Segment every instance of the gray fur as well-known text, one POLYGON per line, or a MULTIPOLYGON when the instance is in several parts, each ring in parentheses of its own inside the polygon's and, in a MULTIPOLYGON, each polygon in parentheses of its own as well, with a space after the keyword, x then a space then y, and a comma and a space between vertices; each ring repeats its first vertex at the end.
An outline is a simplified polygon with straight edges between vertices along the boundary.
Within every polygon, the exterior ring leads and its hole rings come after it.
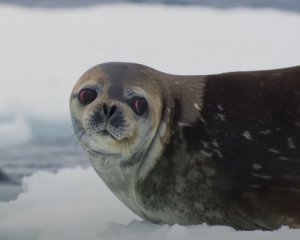
POLYGON ((83 75, 73 90, 72 97, 76 95, 81 86, 95 80, 103 85, 103 94, 92 105, 85 109, 77 104, 75 96, 70 99, 71 114, 75 131, 79 128, 88 132, 79 140, 88 153, 93 166, 98 174, 117 197, 134 212, 143 218, 153 222, 173 224, 198 224, 227 225, 239 229, 273 229, 285 225, 298 228, 300 221, 299 201, 300 197, 300 136, 298 132, 300 117, 300 94, 300 67, 277 70, 226 74, 206 76, 178 76, 163 73, 139 64, 123 63, 107 63, 96 66, 83 75), (112 117, 119 118, 116 124, 112 118, 105 128, 115 140, 112 147, 109 143, 111 139, 97 132, 101 126, 101 115, 95 118, 95 111, 102 111, 99 107, 105 101, 112 104, 118 104, 118 112, 112 117), (148 115, 140 117, 135 116, 130 109, 130 100, 132 95, 144 95, 150 102, 151 108, 148 115), (114 144, 125 140, 128 145, 118 147, 114 144), (128 135, 132 127, 137 127, 136 134, 128 135), (84 116, 92 116, 86 118, 89 123, 84 123, 84 116))

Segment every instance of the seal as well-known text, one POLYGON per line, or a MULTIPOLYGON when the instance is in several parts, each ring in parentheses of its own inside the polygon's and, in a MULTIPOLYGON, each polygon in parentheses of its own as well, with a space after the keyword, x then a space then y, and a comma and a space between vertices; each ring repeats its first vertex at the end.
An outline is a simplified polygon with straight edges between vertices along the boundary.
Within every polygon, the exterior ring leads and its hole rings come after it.
POLYGON ((135 213, 144 219, 157 223, 178 224, 184 225, 206 223, 210 225, 225 225, 240 229, 275 229, 284 224, 294 228, 299 227, 300 217, 300 67, 262 71, 238 72, 211 75, 185 76, 167 74, 139 64, 115 62, 97 65, 84 73, 75 86, 70 97, 70 110, 74 130, 79 142, 87 153, 93 167, 105 183, 120 200, 135 213))

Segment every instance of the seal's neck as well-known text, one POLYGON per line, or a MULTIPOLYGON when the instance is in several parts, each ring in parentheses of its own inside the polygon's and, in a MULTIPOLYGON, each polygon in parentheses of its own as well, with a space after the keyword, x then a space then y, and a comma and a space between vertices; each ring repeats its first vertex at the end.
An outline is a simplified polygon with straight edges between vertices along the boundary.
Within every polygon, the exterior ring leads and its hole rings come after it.
POLYGON ((94 169, 108 187, 120 201, 121 201, 134 212, 139 215, 141 214, 137 206, 135 193, 134 189, 135 175, 134 173, 138 170, 136 165, 124 167, 121 163, 121 159, 113 158, 107 158, 99 160, 99 156, 94 158, 92 155, 89 155, 90 160, 94 169))

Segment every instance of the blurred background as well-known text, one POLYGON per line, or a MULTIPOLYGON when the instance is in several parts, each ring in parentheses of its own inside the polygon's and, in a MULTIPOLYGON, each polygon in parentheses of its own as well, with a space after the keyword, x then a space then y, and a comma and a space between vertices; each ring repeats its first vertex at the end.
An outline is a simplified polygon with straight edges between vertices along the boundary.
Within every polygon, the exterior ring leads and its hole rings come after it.
POLYGON ((147 3, 151 4, 155 3, 169 5, 191 5, 208 7, 223 8, 243 7, 260 8, 274 8, 282 10, 299 11, 300 9, 300 4, 298 0, 85 0, 60 0, 20 0, 1 0, 0 2, 8 4, 19 5, 27 7, 36 7, 59 8, 81 8, 93 6, 104 3, 104 4, 121 3, 147 3))
POLYGON ((106 61, 124 61, 141 63, 166 72, 177 74, 207 74, 228 71, 254 70, 286 67, 300 64, 300 0, 294 0, 123 0, 0 0, 0 201, 7 201, 15 198, 21 190, 20 184, 23 178, 41 170, 55 172, 62 168, 80 166, 85 167, 90 166, 87 157, 83 154, 74 137, 69 117, 68 98, 73 86, 83 72, 92 66, 106 61))

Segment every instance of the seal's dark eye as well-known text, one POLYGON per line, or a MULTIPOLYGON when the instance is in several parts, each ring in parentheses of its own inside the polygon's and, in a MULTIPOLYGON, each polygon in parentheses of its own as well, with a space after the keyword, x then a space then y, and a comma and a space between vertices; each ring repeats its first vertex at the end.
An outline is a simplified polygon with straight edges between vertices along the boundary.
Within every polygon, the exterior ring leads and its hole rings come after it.
POLYGON ((97 92, 95 90, 91 89, 82 89, 79 93, 78 98, 79 102, 84 105, 86 105, 92 102, 97 96, 97 92))
POLYGON ((146 100, 146 99, 139 97, 137 97, 133 99, 132 103, 132 107, 135 113, 140 116, 144 115, 147 112, 148 108, 148 104, 146 100))

